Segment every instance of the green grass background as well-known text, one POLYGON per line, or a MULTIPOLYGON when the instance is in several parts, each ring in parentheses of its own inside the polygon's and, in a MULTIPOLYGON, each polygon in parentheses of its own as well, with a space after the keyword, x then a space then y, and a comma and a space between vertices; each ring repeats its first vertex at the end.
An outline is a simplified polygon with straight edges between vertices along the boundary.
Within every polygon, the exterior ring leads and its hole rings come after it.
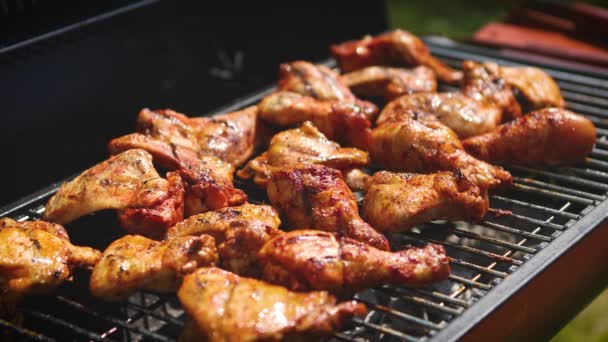
MULTIPOLYGON (((526 1, 474 1, 454 0, 450 1, 428 0, 423 1, 387 0, 387 14, 391 28, 401 28, 419 34, 438 34, 454 38, 467 38, 486 23, 490 21, 499 21, 507 14, 508 10, 525 2, 526 1)), ((557 334, 551 341, 556 342, 588 341, 593 342, 608 342, 608 290, 605 290, 583 311, 557 334)), ((600 0, 598 1, 586 1, 600 6, 608 7, 608 0, 600 0)))

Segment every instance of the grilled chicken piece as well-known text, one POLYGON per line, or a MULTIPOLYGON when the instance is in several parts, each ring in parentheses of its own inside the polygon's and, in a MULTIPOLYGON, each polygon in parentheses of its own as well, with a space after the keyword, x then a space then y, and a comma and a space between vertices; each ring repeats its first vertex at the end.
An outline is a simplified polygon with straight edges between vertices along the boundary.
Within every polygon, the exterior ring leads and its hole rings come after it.
POLYGON ((384 232, 392 232, 405 231, 416 225, 439 219, 475 221, 480 221, 488 211, 489 203, 486 191, 483 191, 459 172, 442 172, 431 174, 421 174, 393 173, 382 170, 366 180, 366 193, 364 198, 363 207, 364 216, 378 230, 384 232))
POLYGON ((510 164, 539 165, 556 165, 571 164, 583 161, 591 151, 595 142, 596 130, 592 122, 586 118, 564 109, 558 108, 549 108, 536 111, 500 126, 494 131, 464 140, 463 145, 468 152, 481 159, 491 162, 510 164))
POLYGON ((230 341, 278 341, 299 338, 306 340, 319 336, 328 335, 340 328, 343 323, 354 316, 360 316, 366 313, 365 305, 354 301, 350 301, 337 304, 336 299, 325 291, 319 291, 303 293, 291 292, 283 287, 269 284, 255 279, 240 277, 235 274, 216 268, 203 268, 185 277, 184 281, 178 293, 178 298, 191 319, 180 339, 184 341, 198 341, 203 340, 211 342, 230 341))
POLYGON ((159 176, 152 163, 152 156, 144 150, 138 149, 132 149, 119 154, 87 170, 71 181, 62 185, 57 192, 46 204, 45 220, 65 224, 87 214, 97 211, 107 209, 150 208, 166 200, 169 192, 169 182, 159 176))
POLYGON ((547 107, 564 107, 565 103, 558 86, 554 79, 542 70, 534 67, 512 67, 500 66, 496 63, 486 62, 484 66, 502 79, 513 88, 517 89, 522 96, 526 99, 528 105, 533 109, 539 109, 547 107))
POLYGON ((177 171, 185 183, 185 217, 190 216, 198 213, 244 203, 248 198, 242 190, 235 188, 232 182, 234 170, 232 165, 216 157, 201 155, 191 149, 160 140, 144 134, 135 133, 114 139, 109 144, 109 151, 113 154, 126 150, 137 148, 144 149, 153 155, 154 163, 165 168, 177 171))
POLYGON ((278 170, 295 166, 301 163, 319 164, 338 169, 345 170, 364 166, 369 163, 369 157, 367 153, 355 148, 342 148, 336 143, 326 138, 312 123, 307 121, 299 127, 281 132, 275 135, 270 142, 268 150, 256 158, 248 162, 245 168, 236 174, 243 179, 249 179, 253 177, 254 182, 259 185, 265 187, 273 173, 278 170))
POLYGON ((427 173, 439 171, 453 171, 460 169, 465 176, 483 189, 492 189, 512 183, 512 177, 508 172, 501 168, 479 160, 465 152, 455 133, 432 116, 414 116, 409 118, 402 118, 402 121, 385 123, 374 129, 369 151, 373 161, 388 170, 395 171, 421 173, 427 173))
POLYGON ((372 66, 341 75, 342 81, 358 96, 375 97, 379 97, 383 96, 388 101, 392 100, 402 95, 421 92, 435 92, 437 88, 436 76, 432 69, 424 66, 419 66, 412 69, 408 69, 377 66, 372 66))
POLYGON ((311 97, 302 95, 294 92, 280 91, 267 96, 258 105, 260 118, 271 124, 284 127, 294 126, 310 120, 320 131, 330 139, 345 144, 365 149, 369 140, 371 123, 361 107, 354 102, 330 101, 321 101, 311 97))
POLYGON ((470 61, 465 61, 463 65, 464 75, 462 90, 458 92, 436 93, 422 93, 402 96, 389 103, 384 109, 376 121, 378 125, 390 121, 398 121, 405 117, 425 115, 435 115, 441 122, 455 131, 459 137, 464 138, 489 132, 499 125, 503 119, 521 116, 521 110, 509 86, 505 84, 503 80, 492 74, 481 65, 470 61))
POLYGON ((260 259, 264 280, 285 286, 293 290, 325 290, 342 295, 351 295, 359 290, 384 284, 391 284, 403 286, 423 286, 446 279, 450 273, 450 268, 448 258, 443 247, 438 245, 428 245, 423 248, 412 248, 397 252, 382 251, 358 241, 348 238, 338 238, 332 233, 310 230, 297 230, 283 234, 266 243, 260 252, 260 259))
POLYGON ((281 222, 278 214, 272 207, 265 205, 257 205, 248 203, 240 206, 224 208, 192 216, 170 228, 167 233, 168 239, 185 236, 198 236, 205 234, 214 237, 223 268, 241 275, 254 276, 258 274, 256 266, 258 252, 265 242, 281 233, 279 227, 281 222))
POLYGON ((336 45, 332 45, 330 48, 332 54, 337 61, 340 68, 343 72, 348 72, 369 66, 376 65, 401 66, 409 67, 421 65, 424 65, 434 70, 440 80, 450 83, 454 83, 458 81, 462 78, 462 73, 450 68, 431 55, 427 46, 416 36, 406 31, 400 30, 396 30, 373 37, 367 36, 360 40, 349 41, 336 45))
POLYGON ((1 218, 0 223, 0 264, 0 317, 13 315, 15 306, 22 297, 27 294, 40 294, 49 293, 71 276, 74 267, 91 267, 100 259, 101 253, 91 248, 72 245, 64 228, 59 225, 42 221, 32 221, 18 222, 8 218, 1 218))
POLYGON ((90 279, 90 291, 95 296, 110 301, 116 301, 124 299, 141 289, 159 292, 176 292, 184 275, 192 272, 201 267, 216 265, 218 259, 214 239, 208 235, 180 237, 160 242, 148 239, 138 235, 128 235, 115 241, 104 251, 101 259, 94 269, 90 279))
POLYGON ((239 111, 226 114, 200 118, 190 118, 183 114, 170 110, 156 110, 142 109, 137 119, 137 131, 175 146, 187 148, 206 156, 215 156, 235 166, 239 165, 246 161, 252 154, 256 143, 257 121, 257 106, 252 106, 239 111))
POLYGON ((336 233, 340 236, 346 236, 368 244, 382 250, 388 250, 390 246, 386 238, 376 231, 359 216, 357 200, 342 178, 342 173, 338 170, 321 165, 303 164, 293 168, 281 170, 274 173, 267 187, 267 192, 271 204, 279 210, 287 222, 293 227, 306 227, 336 233))
POLYGON ((357 99, 341 78, 338 73, 322 65, 317 65, 304 61, 296 61, 289 63, 280 64, 278 88, 281 91, 287 91, 294 92, 320 100, 327 100, 352 103, 356 104, 367 117, 371 119, 377 114, 378 108, 373 103, 357 99))
POLYGON ((120 210, 118 214, 120 225, 130 233, 142 235, 154 239, 159 240, 163 238, 168 228, 184 219, 184 186, 181 178, 177 172, 170 172, 166 174, 169 184, 169 188, 167 198, 161 202, 148 208, 133 208, 120 210))

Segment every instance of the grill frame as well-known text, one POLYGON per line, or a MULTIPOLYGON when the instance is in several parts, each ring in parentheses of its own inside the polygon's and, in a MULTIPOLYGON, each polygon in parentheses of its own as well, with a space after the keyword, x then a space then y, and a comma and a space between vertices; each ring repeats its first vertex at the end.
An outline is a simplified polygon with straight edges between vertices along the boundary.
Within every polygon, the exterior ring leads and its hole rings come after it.
MULTIPOLYGON (((588 236, 597 231, 606 218, 608 207, 607 191, 603 191, 601 195, 582 197, 571 191, 569 193, 562 187, 559 194, 570 196, 561 199, 578 200, 580 205, 585 207, 581 211, 582 217, 575 221, 573 215, 559 214, 558 209, 548 213, 560 215, 569 220, 558 228, 550 222, 545 224, 561 234, 556 237, 550 236, 550 243, 538 251, 525 249, 529 247, 520 247, 521 252, 534 252, 533 256, 526 260, 514 259, 510 262, 518 269, 497 271, 484 269, 481 265, 464 265, 462 260, 457 259, 452 262, 464 267, 479 267, 478 271, 488 273, 501 279, 496 283, 487 284, 456 276, 451 278, 464 286, 490 292, 484 294, 477 300, 473 302, 462 301, 458 298, 452 299, 435 294, 437 301, 432 303, 426 303, 427 307, 440 306, 434 308, 454 316, 450 321, 437 324, 406 313, 400 313, 402 319, 435 332, 424 337, 413 339, 414 336, 398 332, 393 329, 362 319, 355 320, 353 325, 366 327, 367 329, 385 331, 380 336, 388 341, 393 339, 385 337, 392 335, 395 339, 414 340, 455 340, 467 337, 467 334, 489 319, 514 296, 530 285, 560 260, 567 257, 568 252, 588 242, 588 236), (449 304, 454 301, 459 309, 443 304, 449 304)), ((469 46, 440 38, 425 38, 432 52, 442 57, 468 54, 470 59, 495 61, 501 57, 497 50, 469 46), (469 49, 476 53, 458 51, 457 49, 469 49)), ((47 198, 53 194, 62 182, 57 182, 42 190, 0 209, 0 217, 13 216, 21 212, 29 213, 30 216, 37 217, 37 209, 47 198)), ((236 100, 232 103, 209 114, 233 111, 256 102, 262 97, 272 91, 275 87, 268 87, 252 95, 236 100)), ((400 294, 419 301, 430 296, 427 290, 399 290, 388 286, 379 291, 400 294)), ((129 322, 139 319, 130 319, 125 322, 116 321, 114 316, 110 319, 105 318, 116 326, 112 329, 134 330, 141 335, 141 328, 129 322)), ((171 296, 161 296, 150 294, 141 294, 138 296, 156 296, 160 306, 165 306, 165 302, 173 300, 171 296)), ((152 305, 138 309, 141 314, 150 316, 157 308, 152 305)), ((157 336, 156 332, 148 333, 143 329, 144 339, 165 340, 162 336, 157 336)), ((605 85, 597 82, 597 91, 606 94, 605 99, 608 99, 608 80, 605 85)), ((79 304, 60 296, 54 296, 63 304, 74 307, 79 304)), ((335 333, 336 338, 346 340, 358 340, 347 333, 335 333)), ((21 336, 37 340, 43 339, 25 330, 21 336)), ((605 130, 599 129, 598 140, 606 141, 605 130)), ((608 163, 598 159, 600 167, 608 172, 608 163)), ((456 228, 451 229, 463 235, 475 238, 471 233, 465 233, 456 228)), ((523 237, 536 238, 533 232, 524 231, 523 237)), ((104 336, 103 334, 90 335, 86 338, 94 340, 104 336)), ((514 228, 502 226, 502 228, 495 227, 492 229, 505 231, 514 228)), ((499 195, 492 197, 493 201, 509 198, 499 195)), ((418 233, 409 233, 405 236, 417 238, 418 233)), ((498 61, 504 64, 514 64, 506 59, 498 61)), ((11 323, 0 320, 0 326, 6 326, 11 323)), ((571 177, 565 174, 556 174, 561 177, 571 177)), ((601 125, 608 126, 601 117, 601 125)), ((90 311, 91 308, 86 307, 79 310, 90 311)), ((608 179, 603 173, 599 178, 608 179)), ((538 195, 538 188, 533 188, 534 192, 538 195)), ((559 68, 553 65, 544 65, 553 68, 559 68)), ((177 318, 166 318, 167 322, 177 318)), ((330 60, 324 64, 332 65, 330 60)), ((547 188, 546 182, 541 188, 547 188)), ((516 246, 506 245, 512 249, 516 246)), ((597 115, 608 118, 608 115, 597 115)), ((500 260, 499 256, 491 257, 500 260)), ((37 315, 44 316, 40 311, 37 315)), ((521 236, 521 230, 516 235, 521 236)), ((380 311, 385 309, 378 307, 380 311)), ((81 332, 84 336, 87 332, 81 332)), ((600 152, 600 157, 604 157, 600 152)))

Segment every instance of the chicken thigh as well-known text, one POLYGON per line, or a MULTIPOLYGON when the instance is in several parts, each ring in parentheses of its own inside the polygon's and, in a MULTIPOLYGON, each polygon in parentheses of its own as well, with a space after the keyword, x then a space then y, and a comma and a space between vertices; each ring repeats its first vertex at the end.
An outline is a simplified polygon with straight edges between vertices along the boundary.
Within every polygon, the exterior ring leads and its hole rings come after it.
POLYGON ((343 81, 357 96, 374 97, 383 97, 389 101, 394 99, 402 95, 423 92, 435 92, 437 88, 437 83, 435 73, 429 68, 425 66, 419 66, 412 69, 408 69, 377 66, 372 66, 341 75, 343 81))

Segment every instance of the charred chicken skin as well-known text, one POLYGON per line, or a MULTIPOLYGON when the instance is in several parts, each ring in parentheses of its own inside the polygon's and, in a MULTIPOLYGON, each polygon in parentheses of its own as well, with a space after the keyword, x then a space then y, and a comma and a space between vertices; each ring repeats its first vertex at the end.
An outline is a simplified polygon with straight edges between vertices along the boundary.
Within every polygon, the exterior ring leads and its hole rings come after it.
POLYGON ((396 99, 388 104, 377 119, 377 125, 390 121, 398 121, 405 117, 425 115, 432 115, 438 118, 441 122, 455 131, 459 137, 464 138, 485 133, 490 131, 500 124, 504 117, 510 118, 521 116, 521 110, 509 86, 500 78, 492 74, 481 65, 470 61, 465 61, 463 65, 464 75, 462 90, 458 92, 436 93, 424 93, 405 95, 396 99))
POLYGON ((44 216, 46 220, 62 224, 68 223, 80 217, 96 211, 108 209, 150 208, 166 200, 169 193, 169 182, 159 176, 152 163, 152 156, 144 150, 138 149, 132 149, 119 154, 87 170, 71 181, 62 185, 57 192, 47 203, 44 216))
POLYGON ((285 286, 293 290, 325 290, 341 295, 354 293, 362 289, 385 284, 412 286, 424 286, 447 278, 450 273, 450 268, 448 258, 442 246, 436 245, 428 245, 423 248, 412 248, 397 252, 382 251, 356 240, 344 237, 340 238, 331 233, 312 230, 297 230, 283 234, 266 243, 260 252, 260 260, 262 267, 264 280, 285 286))
POLYGON ((489 203, 486 192, 481 190, 458 171, 454 172, 442 172, 431 174, 418 174, 396 173, 381 171, 366 180, 366 192, 363 204, 363 213, 368 222, 381 232, 392 232, 405 231, 416 225, 439 219, 476 221, 480 221, 485 215, 489 207, 489 203))
POLYGON ((391 171, 422 173, 429 173, 439 171, 454 171, 458 169, 469 179, 483 189, 492 189, 511 184, 513 178, 508 172, 501 168, 479 160, 465 152, 460 141, 453 131, 432 116, 414 116, 407 118, 403 117, 401 121, 389 122, 383 124, 373 130, 369 152, 373 160, 379 165, 391 171))
POLYGON ((367 153, 355 148, 343 148, 335 142, 328 139, 310 122, 306 121, 298 128, 283 131, 277 134, 271 139, 268 150, 249 162, 245 168, 236 173, 240 177, 246 179, 252 178, 256 184, 265 187, 274 171, 295 166, 302 163, 318 164, 342 170, 346 170, 364 166, 369 163, 369 157, 367 153))
POLYGON ((95 296, 110 301, 123 300, 140 289, 162 292, 176 292, 184 275, 192 272, 200 267, 211 266, 215 265, 218 259, 214 239, 206 234, 198 237, 191 236, 181 237, 160 242, 136 235, 128 235, 115 241, 104 251, 101 259, 94 269, 90 279, 90 291, 95 296))
POLYGON ((382 250, 389 250, 389 245, 386 237, 376 231, 359 216, 356 198, 342 178, 342 172, 322 165, 304 164, 296 167, 275 172, 268 185, 267 192, 271 204, 279 210, 287 222, 293 227, 306 227, 336 233, 340 236, 346 236, 370 245, 382 250))
POLYGON ((283 287, 269 284, 255 279, 240 277, 235 274, 216 268, 203 268, 185 277, 184 281, 178 293, 178 298, 191 319, 179 340, 186 341, 198 341, 203 340, 212 342, 229 341, 278 341, 299 338, 308 339, 331 334, 335 329, 339 329, 344 322, 354 316, 360 316, 366 313, 365 305, 352 301, 336 304, 336 298, 324 291, 302 293, 289 291, 283 287))
POLYGON ((168 239, 186 236, 198 236, 205 234, 214 237, 223 268, 241 275, 254 276, 258 274, 256 265, 258 252, 263 245, 272 238, 280 234, 279 226, 281 222, 278 213, 271 206, 250 204, 249 203, 240 206, 224 208, 192 216, 170 228, 167 233, 168 239))
POLYGON ((564 109, 558 108, 548 108, 536 111, 500 126, 494 131, 464 140, 463 145, 467 152, 483 160, 496 163, 532 165, 558 165, 571 164, 583 161, 591 151, 595 142, 596 130, 592 122, 586 118, 564 109))
POLYGON ((42 221, 32 221, 18 222, 8 218, 1 218, 0 223, 0 264, 0 316, 9 316, 14 314, 14 307, 23 296, 29 294, 44 294, 52 291, 72 275, 73 267, 91 267, 100 259, 101 253, 91 248, 72 245, 64 228, 56 224, 42 221))
POLYGON ((452 83, 458 82, 462 77, 462 73, 450 68, 431 55, 427 46, 416 36, 406 31, 400 30, 396 30, 373 37, 367 36, 360 40, 348 41, 337 45, 333 45, 329 48, 332 54, 337 61, 340 68, 343 72, 348 72, 369 66, 376 65, 410 67, 423 65, 433 69, 439 79, 445 82, 452 83))
POLYGON ((357 96, 374 97, 383 97, 389 101, 394 99, 402 95, 423 92, 435 92, 437 88, 437 83, 435 74, 430 68, 423 66, 419 66, 412 69, 408 69, 377 66, 372 66, 341 75, 342 80, 357 96))
POLYGON ((350 102, 344 102, 333 100, 321 101, 311 97, 288 91, 280 91, 265 97, 258 105, 260 118, 270 124, 285 127, 290 127, 298 125, 306 121, 310 121, 325 135, 330 139, 344 144, 362 148, 366 148, 369 138, 371 123, 364 111, 358 104, 350 102))

